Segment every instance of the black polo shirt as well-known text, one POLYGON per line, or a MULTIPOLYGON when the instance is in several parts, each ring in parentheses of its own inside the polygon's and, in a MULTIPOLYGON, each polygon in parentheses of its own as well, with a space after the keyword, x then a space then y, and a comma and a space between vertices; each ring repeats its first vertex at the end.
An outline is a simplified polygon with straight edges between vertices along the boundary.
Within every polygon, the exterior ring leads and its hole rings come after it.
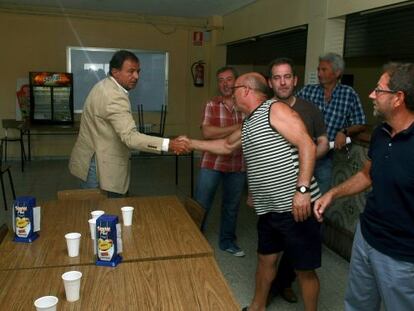
POLYGON ((407 129, 391 137, 391 127, 385 123, 374 130, 371 140, 368 155, 372 162, 370 174, 372 181, 372 190, 368 195, 364 212, 360 216, 362 233, 367 242, 375 249, 398 260, 414 262, 414 123, 407 129))

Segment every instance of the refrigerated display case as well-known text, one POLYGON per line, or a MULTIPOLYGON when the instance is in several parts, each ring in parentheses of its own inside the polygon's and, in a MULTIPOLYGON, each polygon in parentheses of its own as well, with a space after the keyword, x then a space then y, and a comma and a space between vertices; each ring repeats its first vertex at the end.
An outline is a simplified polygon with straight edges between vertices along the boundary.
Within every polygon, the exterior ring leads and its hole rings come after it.
POLYGON ((73 77, 71 73, 45 72, 29 72, 30 90, 30 107, 30 119, 32 123, 55 124, 73 124, 73 77))

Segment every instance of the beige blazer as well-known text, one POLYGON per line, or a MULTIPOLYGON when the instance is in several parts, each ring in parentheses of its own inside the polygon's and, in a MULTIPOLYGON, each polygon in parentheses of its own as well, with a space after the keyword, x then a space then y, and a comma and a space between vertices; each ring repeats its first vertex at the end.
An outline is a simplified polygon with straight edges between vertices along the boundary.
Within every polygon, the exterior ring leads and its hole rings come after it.
POLYGON ((105 78, 96 84, 90 92, 85 102, 81 119, 79 135, 72 151, 69 166, 70 173, 86 182, 91 158, 96 154, 97 176, 101 189, 108 191, 125 194, 128 190, 130 181, 130 149, 137 149, 143 151, 155 153, 161 153, 161 149, 163 138, 150 136, 139 133, 131 113, 131 106, 127 93, 109 78, 105 78))

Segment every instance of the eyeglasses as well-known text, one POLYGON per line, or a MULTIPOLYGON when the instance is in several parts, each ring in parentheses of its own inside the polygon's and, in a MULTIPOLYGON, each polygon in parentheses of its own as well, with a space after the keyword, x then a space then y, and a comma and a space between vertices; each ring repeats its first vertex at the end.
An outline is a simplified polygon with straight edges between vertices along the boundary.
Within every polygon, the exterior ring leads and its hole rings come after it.
POLYGON ((372 91, 376 93, 374 94, 377 95, 380 93, 385 93, 394 94, 398 92, 399 91, 393 90, 387 90, 381 89, 377 87, 378 88, 376 88, 372 91))
POLYGON ((245 88, 249 88, 247 86, 243 85, 236 85, 238 86, 234 86, 230 88, 234 91, 238 88, 243 88, 241 87, 245 88))

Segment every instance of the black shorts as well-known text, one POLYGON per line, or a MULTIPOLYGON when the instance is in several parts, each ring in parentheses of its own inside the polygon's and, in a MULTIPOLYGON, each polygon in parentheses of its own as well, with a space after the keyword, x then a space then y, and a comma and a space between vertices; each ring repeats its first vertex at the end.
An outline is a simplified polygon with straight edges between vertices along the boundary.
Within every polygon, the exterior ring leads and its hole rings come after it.
POLYGON ((321 267, 321 242, 320 223, 312 216, 307 219, 303 222, 295 222, 291 212, 280 213, 272 212, 260 216, 257 224, 258 236, 258 253, 264 255, 273 254, 285 251, 292 260, 293 265, 296 270, 312 270, 321 267))

